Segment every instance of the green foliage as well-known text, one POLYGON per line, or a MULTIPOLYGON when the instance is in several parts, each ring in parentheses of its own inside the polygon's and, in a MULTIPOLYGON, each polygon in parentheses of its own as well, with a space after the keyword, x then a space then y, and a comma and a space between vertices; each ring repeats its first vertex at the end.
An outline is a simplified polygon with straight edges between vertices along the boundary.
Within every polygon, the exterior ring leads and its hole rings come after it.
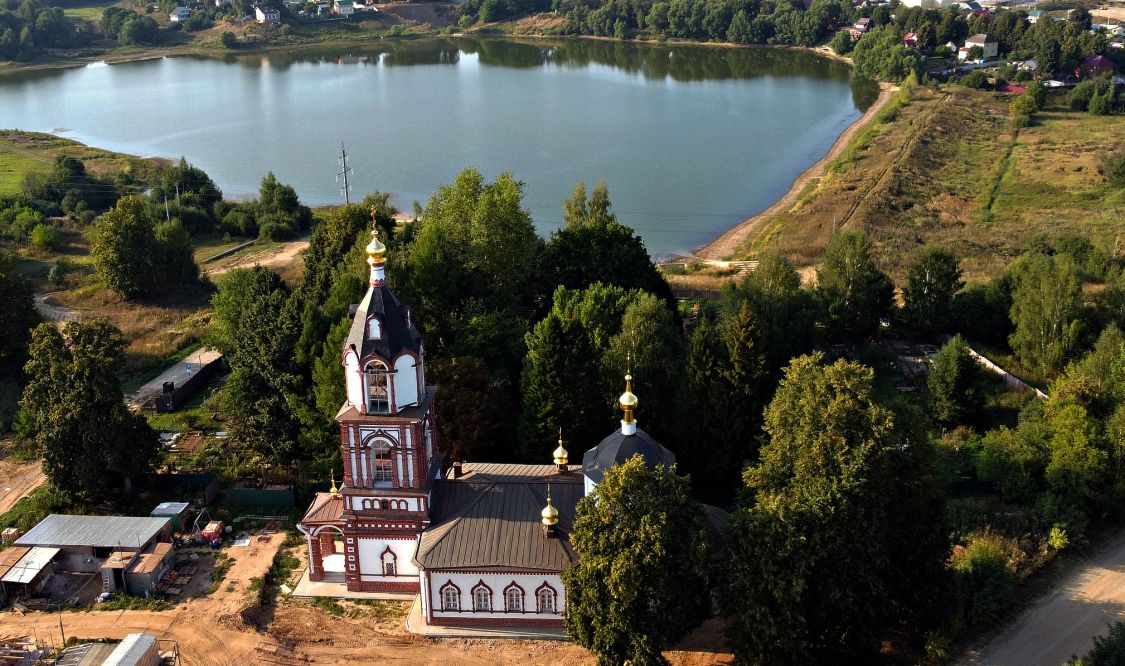
POLYGON ((156 225, 144 201, 138 197, 128 196, 119 200, 113 209, 103 215, 94 230, 91 252, 97 273, 111 290, 127 299, 132 299, 147 293, 164 284, 192 284, 198 280, 199 270, 194 260, 191 240, 178 222, 156 225))
MULTIPOLYGON (((438 445, 445 459, 451 461, 482 461, 502 458, 511 448, 511 416, 516 410, 516 405, 506 391, 493 380, 487 366, 479 359, 468 357, 456 357, 448 360, 436 359, 427 366, 428 380, 441 387, 442 398, 436 402, 435 412, 438 432, 438 445)), ((547 460, 547 450, 541 450, 536 457, 541 461, 547 460)))
POLYGON ((967 547, 955 553, 951 563, 956 578, 960 616, 965 618, 975 626, 989 626, 1000 620, 1014 601, 1015 575, 1008 565, 1007 554, 999 538, 994 535, 986 534, 972 538, 967 547))
POLYGON ((705 518, 700 505, 690 498, 688 481, 662 465, 650 470, 639 455, 620 465, 610 468, 592 493, 579 501, 570 540, 579 561, 564 571, 563 581, 567 594, 566 630, 578 644, 592 651, 604 666, 626 663, 647 666, 665 663, 661 651, 681 640, 707 616, 710 603, 704 575, 708 562, 705 518))
POLYGON ((910 326, 920 333, 934 333, 945 330, 949 323, 954 296, 964 285, 959 259, 950 251, 927 245, 915 252, 915 260, 907 275, 907 284, 902 288, 905 305, 903 312, 904 318, 910 326))
POLYGON ((728 638, 739 662, 772 664, 859 663, 872 660, 886 631, 893 626, 924 624, 943 584, 942 563, 947 548, 940 519, 942 509, 933 454, 924 437, 899 423, 891 411, 874 401, 871 369, 845 360, 823 367, 819 355, 794 358, 764 416, 768 442, 761 450, 761 461, 746 470, 747 502, 732 515, 727 537, 729 551, 723 600, 734 621, 728 638))
POLYGON ((33 301, 31 283, 15 269, 15 255, 5 250, 0 250, 0 375, 14 378, 19 376, 21 369, 27 358, 27 349, 32 327, 40 320, 33 301))
POLYGON ((178 163, 161 171, 149 194, 150 201, 157 207, 162 209, 166 201, 188 232, 197 234, 210 231, 214 223, 212 212, 222 199, 222 192, 202 169, 189 164, 182 156, 178 163), (201 211, 198 215, 183 214, 190 210, 201 211))
POLYGON ((833 339, 864 339, 878 331, 881 319, 890 316, 893 294, 893 284, 888 276, 879 270, 875 264, 870 240, 861 232, 839 232, 829 241, 820 267, 817 272, 817 293, 824 307, 828 332, 833 339))
POLYGON ((1003 427, 987 432, 981 439, 981 450, 976 462, 977 475, 983 481, 995 483, 1002 497, 1008 501, 1029 502, 1039 489, 1043 472, 1047 463, 1048 453, 1033 437, 1022 436, 1019 431, 1003 427))
POLYGON ((129 9, 117 5, 105 8, 98 26, 104 37, 117 40, 121 45, 150 45, 159 42, 159 26, 151 17, 143 15, 129 9))
POLYGON ((951 424, 962 423, 975 415, 982 402, 980 392, 981 373, 977 362, 971 355, 967 344, 961 336, 957 335, 939 350, 933 360, 933 365, 927 379, 933 416, 938 420, 951 424))
POLYGON ((40 223, 33 228, 29 236, 30 241, 33 247, 42 250, 54 249, 61 240, 61 235, 57 227, 51 225, 40 223))
POLYGON ((1125 188, 1125 149, 1118 149, 1117 151, 1104 154, 1099 161, 1099 172, 1106 177, 1110 186, 1117 188, 1125 188))
MULTIPOLYGON (((974 70, 958 80, 958 83, 966 87, 974 89, 984 89, 988 87, 989 81, 987 74, 980 70, 974 70)), ((972 47, 979 51, 981 47, 972 47)))
POLYGON ((222 395, 223 409, 231 424, 232 437, 247 448, 251 456, 250 462, 262 469, 285 467, 309 453, 298 447, 299 413, 304 404, 300 392, 300 378, 294 362, 294 350, 299 330, 294 304, 289 298, 289 289, 275 272, 259 267, 229 271, 220 282, 218 291, 212 299, 212 328, 209 334, 210 342, 223 352, 231 371, 222 395))
POLYGON ((150 470, 160 449, 157 437, 142 416, 132 413, 125 407, 117 373, 121 366, 126 342, 120 331, 102 320, 88 323, 69 322, 60 330, 49 324, 42 324, 34 330, 29 348, 29 360, 25 368, 29 378, 20 407, 34 422, 36 443, 44 452, 43 470, 53 486, 66 493, 88 499, 103 498, 117 482, 150 470))
POLYGON ((1009 339, 1012 349, 1026 365, 1048 372, 1060 370, 1078 343, 1081 321, 1081 293, 1073 260, 1065 255, 1053 256, 1033 255, 1013 269, 1014 285, 1010 315, 1015 328, 1009 339))
POLYGON ((1103 636, 1093 636, 1094 647, 1081 658, 1073 657, 1063 666, 1122 666, 1125 662, 1125 623, 1117 622, 1109 626, 1108 632, 1103 636))
POLYGON ((26 199, 56 205, 65 213, 77 213, 87 209, 96 211, 103 210, 113 205, 120 195, 112 182, 102 180, 88 173, 82 161, 72 157, 58 155, 48 172, 32 171, 25 174, 21 187, 21 192, 26 199))
POLYGON ((849 32, 845 30, 840 30, 835 34, 830 42, 830 46, 837 55, 844 55, 852 51, 854 47, 853 40, 849 32))
POLYGON ((234 33, 228 30, 225 30, 220 33, 219 40, 221 47, 228 49, 234 49, 238 48, 239 44, 237 37, 234 33))
POLYGON ((90 41, 89 33, 67 18, 61 7, 43 7, 34 0, 24 0, 20 2, 10 1, 0 5, 0 60, 31 60, 40 55, 44 48, 70 48, 84 45, 90 41))
POLYGON ((1006 346, 1012 325, 1009 315, 1012 303, 1012 280, 1006 276, 988 282, 969 284, 953 297, 951 323, 955 331, 971 340, 1001 347, 1006 346))
POLYGON ((857 74, 869 78, 895 82, 903 81, 912 73, 918 71, 923 61, 917 52, 905 46, 903 42, 903 33, 896 26, 879 26, 866 33, 855 45, 852 58, 857 74))
POLYGON ((20 199, 13 199, 3 203, 7 205, 0 205, 0 239, 10 240, 16 243, 22 243, 28 241, 32 230, 43 222, 44 217, 42 213, 25 204, 20 199))

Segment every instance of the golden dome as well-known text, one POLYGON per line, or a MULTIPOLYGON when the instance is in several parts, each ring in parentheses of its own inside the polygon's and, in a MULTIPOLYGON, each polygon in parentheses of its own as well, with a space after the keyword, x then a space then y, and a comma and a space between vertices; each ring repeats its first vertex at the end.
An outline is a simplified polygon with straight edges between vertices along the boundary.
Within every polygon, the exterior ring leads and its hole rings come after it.
POLYGON ((372 266, 384 263, 385 254, 387 249, 385 245, 379 241, 377 228, 371 231, 371 240, 365 249, 367 256, 367 263, 372 266))
POLYGON ((542 524, 546 526, 551 526, 557 524, 559 512, 553 505, 551 498, 548 496, 547 501, 547 505, 541 512, 542 524))
POLYGON ((333 471, 331 483, 331 488, 330 490, 332 497, 338 497, 338 490, 334 478, 334 473, 333 471))
POLYGON ((566 465, 568 461, 568 452, 564 447, 560 429, 559 445, 553 452, 553 460, 556 465, 566 465))
POLYGON ((626 421, 632 421, 632 413, 636 408, 639 401, 637 397, 631 390, 631 382, 632 378, 631 374, 625 375, 626 383, 625 391, 620 395, 618 400, 620 406, 625 413, 626 421))

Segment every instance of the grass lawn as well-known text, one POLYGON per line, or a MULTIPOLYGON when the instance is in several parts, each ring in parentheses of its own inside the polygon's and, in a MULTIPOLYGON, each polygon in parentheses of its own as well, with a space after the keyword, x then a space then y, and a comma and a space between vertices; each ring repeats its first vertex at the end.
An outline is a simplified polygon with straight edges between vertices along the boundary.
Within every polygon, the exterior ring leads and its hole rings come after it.
POLYGON ((0 139, 0 196, 18 194, 25 173, 37 171, 46 171, 49 167, 49 160, 14 151, 4 142, 0 139))
POLYGON ((1095 242, 1111 249, 1119 232, 1125 231, 1125 191, 1112 191, 1097 170, 1097 159, 1125 137, 1125 116, 1095 116, 1063 109, 1063 97, 1055 97, 1033 126, 1013 131, 1007 118, 1010 97, 951 85, 939 89, 919 88, 912 101, 887 122, 877 119, 861 132, 815 188, 790 209, 763 223, 739 254, 750 258, 773 246, 802 266, 817 263, 834 228, 864 230, 874 239, 884 270, 901 279, 914 249, 927 242, 949 247, 962 258, 967 280, 988 277, 1002 272, 1036 234, 1072 231, 1090 235, 1095 242))
POLYGON ((95 0, 92 2, 84 3, 79 6, 67 6, 63 8, 65 15, 78 18, 99 18, 104 10, 106 8, 117 4, 116 0, 95 0))
POLYGON ((0 195, 18 194, 24 174, 30 171, 48 170, 56 156, 65 155, 81 159, 89 171, 100 176, 110 176, 123 173, 139 181, 146 181, 160 166, 168 164, 167 160, 156 158, 145 158, 93 148, 77 142, 49 134, 0 129, 0 195))

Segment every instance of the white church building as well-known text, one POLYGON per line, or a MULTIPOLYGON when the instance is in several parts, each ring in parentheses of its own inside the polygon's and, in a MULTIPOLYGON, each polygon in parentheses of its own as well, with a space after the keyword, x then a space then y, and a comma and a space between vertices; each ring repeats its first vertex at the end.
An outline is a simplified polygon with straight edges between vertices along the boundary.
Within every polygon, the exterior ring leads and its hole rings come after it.
POLYGON ((342 486, 317 495, 297 527, 307 538, 310 580, 340 585, 341 595, 346 591, 420 595, 423 619, 430 625, 494 627, 563 627, 566 605, 561 573, 577 559, 569 541, 577 502, 603 479, 606 469, 640 453, 650 466, 675 464, 675 456, 639 428, 633 415, 637 402, 628 378, 619 402, 624 414, 621 427, 584 454, 582 465, 571 465, 561 439, 549 465, 453 463, 444 475, 435 435, 434 406, 437 387, 426 385, 424 340, 411 322, 410 309, 399 302, 386 285, 384 267, 386 250, 374 231, 366 252, 370 271, 369 288, 355 312, 341 355, 346 381, 346 401, 338 413, 344 471, 342 486))

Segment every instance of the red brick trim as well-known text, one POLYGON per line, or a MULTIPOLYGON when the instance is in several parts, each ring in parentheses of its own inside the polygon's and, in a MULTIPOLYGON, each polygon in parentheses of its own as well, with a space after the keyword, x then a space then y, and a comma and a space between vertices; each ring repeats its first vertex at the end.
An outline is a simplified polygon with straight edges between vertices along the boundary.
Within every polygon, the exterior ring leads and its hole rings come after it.
POLYGON ((523 618, 496 618, 448 617, 434 617, 428 624, 433 625, 454 627, 458 626, 475 627, 514 627, 537 628, 565 628, 565 620, 561 619, 523 618))
POLYGON ((420 592, 420 586, 417 580, 410 582, 361 581, 356 581, 348 580, 347 587, 348 591, 371 592, 380 592, 402 594, 416 594, 420 592))

